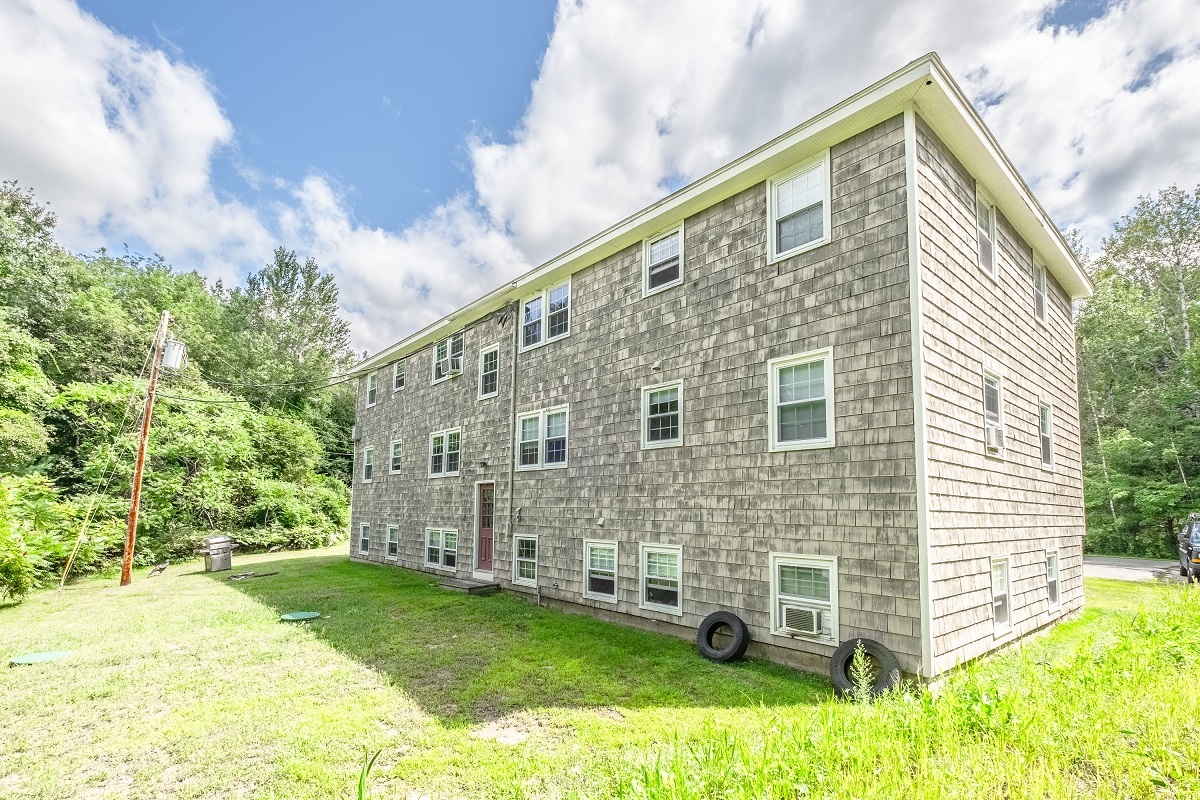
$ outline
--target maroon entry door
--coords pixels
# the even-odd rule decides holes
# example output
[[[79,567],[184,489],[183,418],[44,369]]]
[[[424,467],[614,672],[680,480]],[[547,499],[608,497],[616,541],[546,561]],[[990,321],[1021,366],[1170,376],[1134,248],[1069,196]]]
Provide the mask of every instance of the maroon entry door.
[[[492,572],[493,550],[494,496],[494,484],[480,484],[478,488],[478,539],[476,551],[476,569],[485,572]]]

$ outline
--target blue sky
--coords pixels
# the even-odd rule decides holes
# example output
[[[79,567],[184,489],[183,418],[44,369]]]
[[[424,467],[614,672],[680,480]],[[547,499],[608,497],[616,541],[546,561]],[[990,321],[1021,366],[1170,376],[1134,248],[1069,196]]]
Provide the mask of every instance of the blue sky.
[[[176,267],[234,284],[269,260],[274,246],[291,248],[335,274],[356,347],[374,351],[435,320],[689,182],[742,155],[931,50],[937,51],[1058,225],[1079,230],[1093,251],[1138,197],[1170,185],[1200,185],[1200,7],[1200,0],[861,0],[831,13],[825,0],[529,0],[518,3],[252,2],[170,3],[122,0],[0,0],[0,176],[32,187],[59,217],[59,239],[72,249],[157,252]]]

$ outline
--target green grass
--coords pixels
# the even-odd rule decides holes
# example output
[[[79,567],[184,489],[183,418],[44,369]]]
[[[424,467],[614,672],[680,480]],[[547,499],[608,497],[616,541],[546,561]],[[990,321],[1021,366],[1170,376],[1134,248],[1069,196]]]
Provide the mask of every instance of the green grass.
[[[237,565],[280,574],[233,584],[184,563],[122,590],[112,581],[89,580],[0,610],[0,659],[35,650],[70,650],[68,661],[0,672],[0,798],[329,798],[354,792],[365,749],[383,749],[370,778],[378,797],[1012,797],[1200,797],[1200,730],[1195,699],[1200,682],[1200,590],[1108,581],[1090,581],[1086,614],[1032,643],[954,674],[934,692],[913,692],[863,706],[833,700],[826,680],[757,660],[724,667],[701,660],[688,642],[537,607],[513,596],[470,597],[440,590],[430,575],[349,562],[343,555],[325,552],[239,558]],[[325,615],[309,625],[280,624],[279,612],[316,609]]]

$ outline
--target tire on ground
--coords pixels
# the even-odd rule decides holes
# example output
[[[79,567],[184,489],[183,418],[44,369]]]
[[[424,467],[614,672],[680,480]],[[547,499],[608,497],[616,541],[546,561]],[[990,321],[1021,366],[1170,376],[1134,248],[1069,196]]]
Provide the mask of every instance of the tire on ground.
[[[842,643],[835,651],[831,659],[830,671],[831,679],[838,693],[844,696],[853,695],[855,687],[850,673],[855,653],[860,643],[865,654],[876,661],[875,678],[869,690],[869,696],[876,697],[899,685],[902,675],[898,659],[887,647],[876,641],[863,638],[855,638]]]
[[[745,623],[734,613],[722,610],[714,612],[706,617],[699,626],[696,640],[698,649],[702,656],[714,662],[723,663],[739,660],[743,657],[750,641],[749,631]],[[729,628],[730,641],[723,647],[718,650],[713,644],[714,637],[723,628]]]

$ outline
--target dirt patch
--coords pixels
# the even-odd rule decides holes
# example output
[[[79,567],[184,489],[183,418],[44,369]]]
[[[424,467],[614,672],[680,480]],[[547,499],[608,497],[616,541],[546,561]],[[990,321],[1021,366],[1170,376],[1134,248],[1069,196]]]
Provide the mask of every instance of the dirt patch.
[[[531,735],[535,735],[549,727],[548,719],[538,715],[528,714],[514,714],[491,721],[485,725],[472,731],[471,735],[476,738],[493,740],[501,744],[514,746],[527,740]]]

